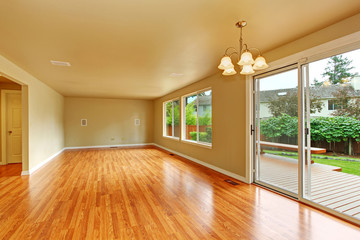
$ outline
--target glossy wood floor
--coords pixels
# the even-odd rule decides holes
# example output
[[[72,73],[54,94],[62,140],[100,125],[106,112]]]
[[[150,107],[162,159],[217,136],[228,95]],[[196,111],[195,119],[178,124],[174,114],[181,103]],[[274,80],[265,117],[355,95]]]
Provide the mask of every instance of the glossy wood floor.
[[[0,239],[227,239],[292,239],[360,239],[360,229],[357,227],[297,202],[256,186],[241,183],[235,186],[225,182],[228,177],[198,165],[172,156],[156,149],[93,149],[89,150],[67,150],[29,177],[13,176],[0,176]]]

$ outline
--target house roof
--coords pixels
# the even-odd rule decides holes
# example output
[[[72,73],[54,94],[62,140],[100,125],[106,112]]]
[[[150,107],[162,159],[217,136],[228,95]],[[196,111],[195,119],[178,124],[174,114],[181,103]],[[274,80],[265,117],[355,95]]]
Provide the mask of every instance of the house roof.
[[[335,94],[345,87],[349,89],[349,96],[352,97],[360,97],[360,90],[354,90],[350,85],[346,85],[342,84],[344,85],[334,85],[315,87],[310,87],[310,93],[320,99],[331,99],[335,98],[334,95]],[[269,102],[272,97],[277,96],[281,97],[282,95],[297,94],[298,89],[296,88],[293,88],[289,89],[282,89],[263,91],[260,92],[260,102]]]
[[[198,97],[199,105],[211,105],[211,96],[205,95],[207,96],[200,96]]]

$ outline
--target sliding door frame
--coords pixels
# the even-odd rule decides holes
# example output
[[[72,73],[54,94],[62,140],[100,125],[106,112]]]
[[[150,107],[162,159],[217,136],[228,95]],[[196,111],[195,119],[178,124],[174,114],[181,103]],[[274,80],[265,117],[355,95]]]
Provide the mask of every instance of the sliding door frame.
[[[287,190],[280,187],[275,186],[269,183],[261,181],[259,178],[260,169],[258,164],[259,160],[255,158],[260,156],[260,147],[256,144],[256,139],[260,139],[260,131],[256,131],[256,129],[260,129],[260,123],[258,114],[260,110],[260,98],[259,89],[260,85],[258,79],[267,77],[293,70],[297,70],[299,75],[299,71],[298,64],[290,64],[292,65],[285,66],[262,74],[254,75],[253,78],[253,107],[257,109],[257,111],[253,110],[253,118],[254,120],[252,124],[254,128],[254,133],[257,135],[254,135],[253,142],[254,147],[253,152],[254,159],[253,164],[254,165],[253,178],[254,183],[257,183],[268,188],[270,188],[276,191],[292,197],[298,199],[298,192],[296,193]],[[300,88],[299,85],[301,81],[298,80],[297,86],[299,92]],[[298,142],[298,149],[300,149],[300,142]],[[298,151],[299,155],[300,157],[300,151]],[[300,167],[298,164],[298,168]],[[300,105],[299,108],[300,110]]]
[[[306,113],[304,113],[305,106],[304,103],[304,99],[308,102],[309,96],[305,98],[305,93],[304,89],[308,86],[303,79],[308,80],[306,68],[309,63],[360,48],[360,31],[346,36],[320,45],[269,63],[270,67],[267,69],[260,72],[255,76],[257,77],[262,74],[291,65],[296,64],[298,69],[298,74],[299,102],[298,107],[299,113],[298,130],[299,134],[298,136],[299,150],[298,173],[298,201],[302,202],[343,219],[354,223],[360,225],[360,220],[351,217],[321,205],[305,198],[305,165],[303,162],[305,155],[305,141],[307,141],[308,143],[309,135],[307,139],[304,134]],[[255,158],[255,136],[251,134],[251,126],[254,122],[255,118],[254,107],[254,79],[255,75],[250,75],[246,77],[246,84],[247,88],[246,92],[248,104],[247,111],[247,128],[247,150],[246,155],[247,159],[246,168],[246,181],[249,183],[253,183],[255,179],[254,175],[255,169],[253,158]]]

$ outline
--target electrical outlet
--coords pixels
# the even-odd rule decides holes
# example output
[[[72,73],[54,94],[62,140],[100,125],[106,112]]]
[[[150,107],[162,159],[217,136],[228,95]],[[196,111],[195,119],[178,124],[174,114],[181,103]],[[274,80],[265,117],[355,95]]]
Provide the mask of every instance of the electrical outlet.
[[[138,126],[140,125],[140,119],[135,119],[135,125]]]

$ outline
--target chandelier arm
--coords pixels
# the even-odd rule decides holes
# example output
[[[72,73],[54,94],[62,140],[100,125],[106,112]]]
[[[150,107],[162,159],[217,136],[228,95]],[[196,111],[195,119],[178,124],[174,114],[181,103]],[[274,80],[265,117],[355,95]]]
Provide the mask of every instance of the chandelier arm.
[[[234,54],[238,56],[239,59],[239,55],[240,56],[238,52],[236,51],[237,52],[233,52],[229,55],[230,59]]]
[[[229,56],[235,52],[237,52],[237,50],[233,47],[228,47],[225,51],[225,55],[228,56]],[[229,54],[228,52],[229,50],[233,50],[234,51]]]
[[[259,56],[262,56],[261,51],[257,48],[252,47],[252,48],[247,49],[250,51],[251,50],[257,50],[259,54]]]

